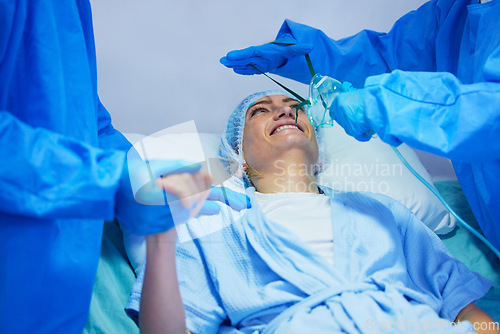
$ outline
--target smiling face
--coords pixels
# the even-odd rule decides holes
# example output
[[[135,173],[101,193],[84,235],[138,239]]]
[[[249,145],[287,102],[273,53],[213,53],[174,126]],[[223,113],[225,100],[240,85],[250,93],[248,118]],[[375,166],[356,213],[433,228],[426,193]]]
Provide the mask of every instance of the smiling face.
[[[305,164],[315,164],[318,158],[318,148],[314,128],[310,123],[304,110],[300,108],[297,125],[295,121],[296,112],[295,107],[300,102],[285,95],[269,95],[261,98],[248,108],[245,118],[245,124],[243,136],[243,151],[245,160],[250,167],[260,172],[268,169],[276,159],[302,159]]]

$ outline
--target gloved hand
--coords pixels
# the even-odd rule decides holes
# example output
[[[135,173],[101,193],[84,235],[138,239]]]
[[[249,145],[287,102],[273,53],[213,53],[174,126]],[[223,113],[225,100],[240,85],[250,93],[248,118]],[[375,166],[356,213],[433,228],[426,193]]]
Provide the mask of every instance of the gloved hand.
[[[207,200],[200,211],[199,215],[213,215],[219,213],[221,209],[219,204],[215,202],[220,202],[224,203],[229,206],[236,211],[240,211],[244,209],[251,208],[250,200],[246,194],[242,193],[236,192],[226,187],[216,187],[212,186],[209,194]]]
[[[224,202],[229,206],[238,211],[248,207],[246,200],[247,196],[243,194],[234,192],[227,188],[215,187],[211,187],[212,179],[208,173],[204,172],[199,172],[192,174],[180,174],[170,175],[157,180],[156,184],[165,190],[168,203],[172,213],[172,216],[176,225],[186,222],[189,218],[197,216],[199,214],[206,215],[217,214],[220,210],[220,206],[216,201]]]
[[[345,132],[359,141],[369,141],[375,132],[372,130],[365,117],[365,109],[363,103],[363,99],[364,89],[354,89],[350,83],[344,82],[342,85],[343,92],[338,95],[334,100],[331,106],[330,113],[331,118],[344,128]]]
[[[313,44],[297,44],[297,42],[290,34],[285,34],[273,42],[257,46],[253,46],[240,50],[230,51],[226,56],[221,58],[220,62],[227,67],[232,68],[235,73],[244,75],[261,74],[249,65],[253,65],[263,72],[270,72],[278,68],[286,63],[288,59],[297,56],[302,56],[309,53],[313,48]]]
[[[174,221],[184,221],[189,217],[191,208],[187,209],[182,206],[179,201],[175,202],[175,196],[167,193],[155,183],[160,176],[183,173],[196,173],[201,169],[201,164],[193,164],[177,160],[171,161],[159,160],[147,162],[140,160],[132,160],[125,163],[119,187],[115,197],[115,217],[135,235],[144,235],[158,233],[168,230],[174,226]],[[241,210],[248,207],[246,195],[233,192],[226,188],[212,187],[208,199],[200,210],[200,214],[217,214],[220,210],[220,205],[210,200],[223,200],[235,210]],[[179,203],[170,207],[168,202]]]

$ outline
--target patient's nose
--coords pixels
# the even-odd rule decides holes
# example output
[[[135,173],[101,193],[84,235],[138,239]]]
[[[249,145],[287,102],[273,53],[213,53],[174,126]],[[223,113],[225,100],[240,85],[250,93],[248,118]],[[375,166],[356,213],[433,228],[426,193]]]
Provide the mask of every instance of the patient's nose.
[[[287,106],[282,106],[275,115],[275,118],[276,120],[284,117],[289,117],[295,120],[295,113],[293,109],[291,107]]]

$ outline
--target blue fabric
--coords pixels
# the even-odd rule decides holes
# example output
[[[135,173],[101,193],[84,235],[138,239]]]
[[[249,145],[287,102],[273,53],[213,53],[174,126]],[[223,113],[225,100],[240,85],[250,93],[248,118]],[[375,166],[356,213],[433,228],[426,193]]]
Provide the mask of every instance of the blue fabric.
[[[194,240],[179,243],[177,249],[177,266],[180,288],[185,307],[187,328],[194,333],[251,333],[255,330],[260,332],[281,313],[294,305],[301,305],[280,323],[274,325],[277,333],[308,333],[314,325],[317,330],[342,330],[350,333],[373,332],[375,326],[383,322],[397,322],[400,318],[410,322],[433,322],[438,316],[452,322],[462,308],[486,294],[491,286],[489,281],[467,269],[462,263],[451,257],[438,237],[413,216],[406,207],[385,196],[367,193],[344,193],[323,189],[331,199],[334,246],[334,267],[291,232],[282,226],[266,219],[254,201],[252,187],[247,191],[252,200],[252,209],[248,210],[238,219],[216,232]],[[127,308],[129,314],[138,315],[144,267],[140,271]],[[178,230],[180,238],[196,234],[196,229],[204,225],[202,217]]]
[[[124,247],[122,232],[117,222],[104,222],[103,235],[101,253],[94,286],[89,314],[83,334],[139,334],[139,329],[135,323],[131,320],[123,310],[127,302],[130,290],[134,283],[136,278],[128,260]]]
[[[192,173],[198,172],[202,167],[200,163],[195,163],[182,160],[152,160],[144,161],[140,158],[136,159],[129,156],[126,163],[126,168],[120,183],[120,187],[116,197],[116,218],[131,232],[135,235],[146,235],[165,231],[173,227],[175,222],[184,222],[189,219],[190,210],[186,209],[177,196],[171,193],[166,192],[155,184],[154,180],[173,174]],[[246,195],[218,187],[211,187],[210,192],[199,213],[203,215],[217,214],[220,210],[220,206],[217,202],[224,202],[237,211],[247,208]],[[136,155],[136,151],[132,150],[132,155]],[[120,191],[124,188],[128,191]]]
[[[493,283],[493,288],[476,304],[491,316],[494,321],[500,322],[500,261],[490,249],[469,231],[465,227],[458,225],[454,231],[445,235],[439,236],[451,254],[467,266]],[[447,202],[457,213],[461,217],[471,225],[474,229],[479,230],[479,226],[476,221],[464,196],[458,181],[442,181],[434,183],[436,188]]]
[[[100,251],[103,219],[113,219],[114,198],[123,168],[125,153],[114,149],[127,150],[130,145],[121,134],[112,127],[110,116],[99,100],[97,92],[95,53],[89,0],[65,1],[0,0],[0,254],[4,255],[0,273],[0,333],[81,333],[87,317],[92,289]]]
[[[284,35],[272,43],[268,43],[263,45],[248,48],[241,50],[230,51],[226,56],[221,58],[220,62],[224,65],[233,69],[235,73],[248,75],[260,73],[254,67],[263,72],[268,72],[277,68],[285,63],[289,57],[302,56],[309,53],[313,47],[311,44],[297,45],[295,40],[289,35]]]
[[[310,56],[317,72],[344,81],[352,82],[355,88],[365,87],[364,101],[367,121],[383,140],[394,145],[404,142],[414,147],[452,159],[456,173],[469,203],[484,233],[491,243],[500,249],[500,206],[496,205],[500,194],[500,22],[500,1],[494,0],[481,4],[476,0],[438,0],[430,1],[399,19],[388,34],[365,30],[353,36],[336,41],[332,40],[319,30],[286,20],[277,36],[292,35],[298,44],[314,44]],[[282,66],[270,72],[306,83],[310,81],[310,75],[304,57],[292,57]]]
[[[363,102],[364,89],[353,89],[349,82],[344,82],[342,85],[343,91],[333,101],[330,111],[330,117],[343,127],[343,128],[348,135],[352,136],[359,141],[368,141],[372,136],[374,134],[365,116],[365,110]]]
[[[174,226],[174,222],[185,221],[189,218],[189,211],[183,206],[178,197],[165,191],[161,188],[155,185],[155,180],[162,176],[179,173],[197,173],[201,168],[201,164],[188,162],[183,160],[154,160],[144,161],[140,158],[132,158],[128,156],[116,197],[116,217],[126,229],[135,235],[141,236],[166,231]],[[137,155],[136,150],[131,150],[132,156]]]

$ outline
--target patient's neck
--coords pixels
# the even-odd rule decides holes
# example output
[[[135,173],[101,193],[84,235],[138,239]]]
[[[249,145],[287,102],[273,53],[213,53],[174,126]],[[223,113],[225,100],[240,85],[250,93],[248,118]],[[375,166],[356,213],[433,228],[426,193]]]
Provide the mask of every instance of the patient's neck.
[[[287,158],[286,160],[282,159],[277,159],[264,170],[258,171],[257,175],[250,177],[257,191],[264,193],[304,192],[315,193],[319,193],[315,175],[314,176],[315,163],[306,163],[304,159],[299,159]]]

